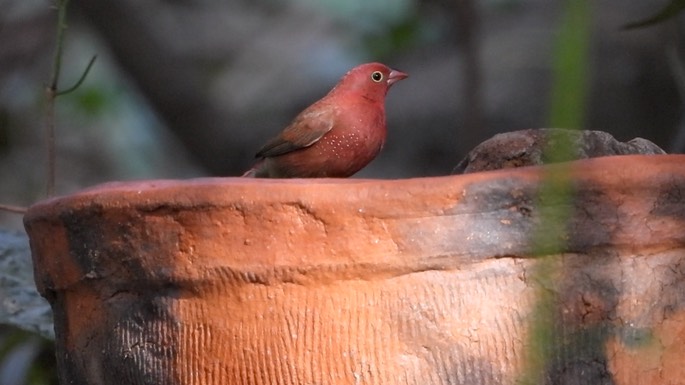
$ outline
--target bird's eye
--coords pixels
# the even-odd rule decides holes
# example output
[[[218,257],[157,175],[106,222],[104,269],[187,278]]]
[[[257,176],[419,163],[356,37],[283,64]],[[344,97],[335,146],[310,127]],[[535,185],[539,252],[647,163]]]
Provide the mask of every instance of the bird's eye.
[[[379,82],[383,80],[383,75],[380,71],[376,71],[371,74],[371,79],[375,82]]]

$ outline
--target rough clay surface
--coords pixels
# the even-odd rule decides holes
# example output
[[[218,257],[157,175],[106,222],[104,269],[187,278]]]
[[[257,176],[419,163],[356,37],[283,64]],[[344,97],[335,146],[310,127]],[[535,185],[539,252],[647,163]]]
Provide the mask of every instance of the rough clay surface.
[[[235,178],[109,184],[33,206],[25,218],[35,264],[38,289],[53,304],[61,381],[70,384],[269,384],[515,384],[523,378],[529,359],[530,324],[541,315],[550,321],[549,339],[545,341],[543,374],[537,383],[556,384],[676,385],[685,377],[685,184],[685,155],[604,157],[559,165],[513,169],[457,176],[392,181],[344,180],[251,180]],[[572,202],[536,198],[542,176],[561,170],[571,173],[575,194]],[[539,226],[542,213],[569,212],[567,235]],[[540,262],[547,249],[544,242],[566,245]],[[541,241],[539,247],[531,247],[532,233]]]
[[[491,170],[547,164],[552,163],[544,158],[545,151],[553,151],[556,146],[563,145],[573,150],[566,160],[574,160],[616,155],[645,154],[665,154],[665,152],[655,144],[643,138],[635,138],[627,142],[620,142],[608,133],[600,131],[557,129],[530,129],[498,134],[478,145],[455,167],[452,174],[470,173]]]

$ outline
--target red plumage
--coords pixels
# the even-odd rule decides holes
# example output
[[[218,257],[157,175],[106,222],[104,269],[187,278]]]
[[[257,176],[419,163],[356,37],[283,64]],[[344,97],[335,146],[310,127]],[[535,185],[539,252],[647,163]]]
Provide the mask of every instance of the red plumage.
[[[265,144],[257,153],[256,157],[261,159],[242,176],[247,177],[284,178],[349,177],[359,171],[375,158],[383,146],[386,136],[385,109],[385,97],[392,84],[409,76],[379,63],[367,63],[356,67],[349,71],[327,95],[304,110],[277,136]]]

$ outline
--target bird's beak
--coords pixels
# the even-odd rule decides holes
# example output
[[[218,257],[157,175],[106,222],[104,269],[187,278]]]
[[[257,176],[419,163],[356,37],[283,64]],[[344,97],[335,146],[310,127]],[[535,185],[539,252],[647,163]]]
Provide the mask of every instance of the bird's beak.
[[[388,77],[387,82],[388,87],[389,87],[393,84],[408,77],[409,75],[400,71],[395,70],[391,70]]]

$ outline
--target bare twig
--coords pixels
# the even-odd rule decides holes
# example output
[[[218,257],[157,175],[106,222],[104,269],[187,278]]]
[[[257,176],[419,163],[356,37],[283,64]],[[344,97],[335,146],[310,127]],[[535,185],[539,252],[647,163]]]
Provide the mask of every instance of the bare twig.
[[[63,48],[64,44],[64,37],[67,26],[66,22],[67,8],[69,0],[57,0],[58,18],[56,40],[56,46],[50,83],[46,89],[47,106],[46,121],[47,155],[47,181],[46,192],[48,197],[54,195],[56,175],[55,125],[55,99],[59,96],[67,94],[77,89],[83,82],[90,71],[97,56],[92,57],[83,73],[76,83],[71,87],[65,90],[60,91],[58,87],[59,77],[61,69]]]
[[[75,84],[66,90],[59,90],[58,85],[62,59],[64,36],[67,27],[66,20],[66,13],[69,0],[57,0],[56,7],[58,11],[58,17],[56,43],[54,58],[50,82],[45,88],[47,109],[45,125],[47,154],[47,172],[46,193],[48,197],[53,196],[55,189],[56,161],[55,138],[55,102],[57,97],[74,91],[82,84],[90,71],[97,57],[93,56],[82,74]],[[13,205],[0,204],[0,211],[22,214],[26,213],[27,208]]]
[[[644,19],[626,24],[622,28],[626,30],[646,27],[655,25],[666,20],[671,19],[683,12],[685,9],[685,0],[671,0],[667,5],[656,13]]]
[[[57,0],[58,18],[56,38],[56,45],[53,63],[53,67],[50,84],[47,90],[47,102],[48,108],[46,129],[47,127],[47,143],[48,167],[47,190],[47,195],[51,197],[54,193],[55,179],[55,160],[56,156],[55,147],[55,99],[57,95],[59,76],[61,69],[61,63],[63,48],[63,43],[65,31],[67,27],[66,22],[66,11],[69,0]]]
[[[90,60],[87,66],[81,76],[75,84],[71,87],[65,90],[59,91],[56,92],[55,96],[60,96],[65,95],[74,91],[81,85],[87,76],[91,69],[91,68],[95,61],[97,57],[95,54]]]
[[[66,22],[66,11],[69,0],[57,0],[58,18],[56,38],[56,45],[50,82],[46,90],[47,107],[46,118],[47,156],[47,175],[46,192],[47,196],[54,196],[56,167],[55,162],[56,155],[55,150],[55,99],[58,94],[58,87],[59,75],[61,68],[61,62],[63,47],[64,34],[67,27]]]
[[[0,211],[4,211],[14,213],[23,214],[27,212],[27,208],[26,207],[16,206],[10,205],[0,204]]]

